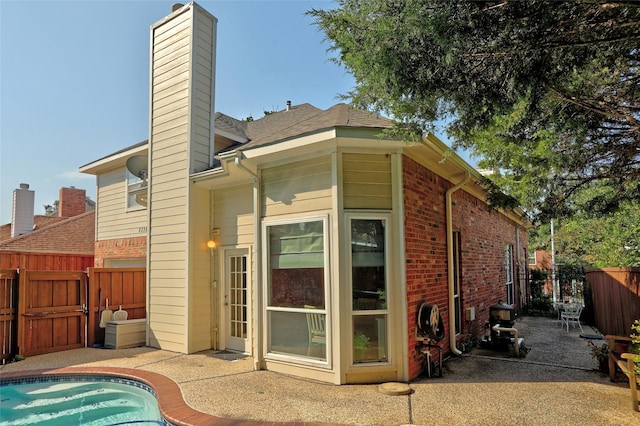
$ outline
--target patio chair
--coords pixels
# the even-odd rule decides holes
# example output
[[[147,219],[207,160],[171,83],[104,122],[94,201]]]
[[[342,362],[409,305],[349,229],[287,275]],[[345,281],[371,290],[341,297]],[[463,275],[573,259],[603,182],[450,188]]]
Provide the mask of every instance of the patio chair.
[[[606,335],[605,337],[608,341],[609,348],[608,357],[608,362],[610,381],[615,382],[616,378],[616,374],[618,370],[625,374],[629,380],[630,394],[632,409],[636,411],[640,411],[640,376],[636,374],[636,360],[639,355],[630,352],[629,345],[632,341],[631,337],[612,335]]]
[[[326,319],[324,314],[314,313],[307,313],[306,316],[308,326],[309,338],[307,356],[311,355],[312,345],[315,344],[319,344],[326,345],[326,328],[325,323]]]
[[[564,326],[566,323],[567,333],[569,330],[569,324],[572,324],[575,329],[576,324],[580,329],[582,333],[584,333],[580,321],[580,316],[583,308],[581,304],[570,304],[566,306],[561,314],[561,326]]]

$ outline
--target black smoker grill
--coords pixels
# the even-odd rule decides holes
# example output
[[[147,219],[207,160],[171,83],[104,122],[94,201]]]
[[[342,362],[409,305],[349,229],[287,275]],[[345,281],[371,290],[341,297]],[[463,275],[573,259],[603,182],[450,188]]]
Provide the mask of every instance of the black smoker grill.
[[[508,351],[511,344],[515,344],[516,356],[519,356],[519,349],[524,340],[518,336],[518,331],[514,328],[515,320],[515,309],[501,300],[496,304],[489,307],[489,320],[485,327],[485,333],[483,339],[479,344],[483,347],[487,347],[495,350]]]

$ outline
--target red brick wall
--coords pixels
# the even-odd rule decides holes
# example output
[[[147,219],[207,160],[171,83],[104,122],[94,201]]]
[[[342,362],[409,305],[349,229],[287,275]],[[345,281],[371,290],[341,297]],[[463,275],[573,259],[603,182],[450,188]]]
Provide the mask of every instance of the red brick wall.
[[[140,237],[122,238],[118,239],[97,241],[95,244],[95,257],[94,266],[97,268],[103,268],[105,259],[122,259],[145,258],[147,253],[147,241],[146,236]]]
[[[409,330],[409,376],[415,379],[422,371],[422,355],[415,350],[415,328],[417,309],[423,301],[430,305],[437,304],[445,326],[445,338],[440,342],[445,352],[449,352],[449,324],[445,201],[446,190],[454,185],[405,156],[403,166],[407,295]],[[453,231],[460,231],[461,247],[461,295],[463,308],[475,307],[476,319],[472,324],[471,334],[478,338],[488,317],[488,307],[506,298],[506,279],[504,249],[506,244],[511,244],[516,251],[516,223],[497,211],[488,209],[486,204],[463,190],[458,190],[453,195]],[[520,229],[520,247],[526,247],[526,230]],[[519,256],[514,254],[514,280],[516,275],[518,257],[524,257],[523,251]],[[468,325],[463,318],[464,335],[468,332]]]
[[[61,217],[73,217],[82,214],[86,212],[86,192],[84,189],[68,188],[62,187],[59,192],[59,198],[58,215]]]

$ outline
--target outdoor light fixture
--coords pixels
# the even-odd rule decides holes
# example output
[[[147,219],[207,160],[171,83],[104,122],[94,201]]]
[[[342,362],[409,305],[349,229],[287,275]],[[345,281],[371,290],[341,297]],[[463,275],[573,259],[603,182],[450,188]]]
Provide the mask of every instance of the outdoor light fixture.
[[[213,254],[214,250],[218,247],[218,243],[216,242],[214,237],[220,235],[220,229],[215,227],[212,231],[211,235],[211,239],[208,240],[206,244],[207,246],[211,251],[211,255],[213,256]]]

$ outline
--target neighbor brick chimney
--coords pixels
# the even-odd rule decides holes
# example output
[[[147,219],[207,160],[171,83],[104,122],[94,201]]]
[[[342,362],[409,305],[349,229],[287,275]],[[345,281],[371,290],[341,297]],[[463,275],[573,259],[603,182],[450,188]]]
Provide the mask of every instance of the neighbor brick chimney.
[[[59,196],[59,200],[58,213],[59,217],[71,217],[86,213],[86,190],[73,188],[63,188],[60,189]]]

